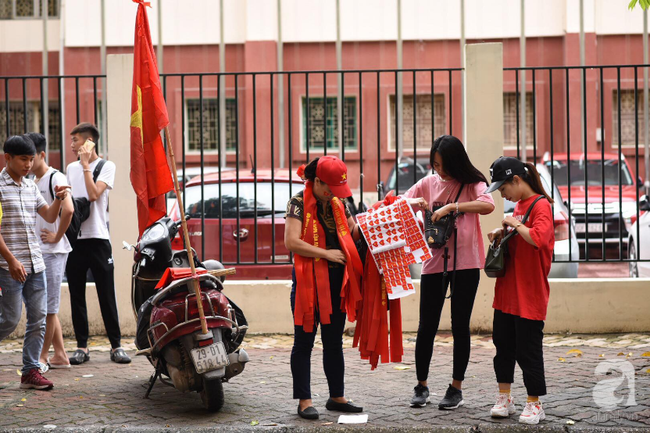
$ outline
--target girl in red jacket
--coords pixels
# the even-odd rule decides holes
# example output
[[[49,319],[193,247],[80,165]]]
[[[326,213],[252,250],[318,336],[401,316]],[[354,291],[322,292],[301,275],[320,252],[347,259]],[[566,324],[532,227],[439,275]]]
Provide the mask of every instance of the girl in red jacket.
[[[516,411],[510,391],[516,362],[521,367],[528,396],[527,403],[518,421],[528,424],[537,424],[546,417],[539,397],[546,394],[542,344],[544,323],[546,317],[549,295],[548,275],[550,270],[554,243],[553,213],[551,206],[553,201],[544,190],[538,173],[533,164],[526,164],[514,158],[501,157],[493,163],[490,170],[492,183],[486,192],[500,191],[502,197],[516,203],[513,214],[502,221],[503,226],[488,234],[489,240],[499,242],[506,232],[514,229],[518,234],[509,239],[505,275],[496,280],[494,303],[493,341],[497,350],[494,365],[499,391],[496,403],[491,410],[491,417],[507,417]],[[530,208],[529,218],[523,220]]]

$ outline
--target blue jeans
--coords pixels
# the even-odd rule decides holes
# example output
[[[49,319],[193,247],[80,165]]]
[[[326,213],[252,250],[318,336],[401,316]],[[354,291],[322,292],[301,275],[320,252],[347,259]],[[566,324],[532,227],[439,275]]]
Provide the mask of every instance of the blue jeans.
[[[25,303],[27,322],[23,350],[23,365],[22,372],[26,373],[34,368],[39,368],[39,358],[43,344],[46,324],[47,302],[46,281],[44,272],[28,274],[25,282],[21,283],[13,279],[8,271],[0,268],[0,287],[2,287],[2,295],[0,299],[0,341],[9,336],[15,329],[21,317],[23,299]]]

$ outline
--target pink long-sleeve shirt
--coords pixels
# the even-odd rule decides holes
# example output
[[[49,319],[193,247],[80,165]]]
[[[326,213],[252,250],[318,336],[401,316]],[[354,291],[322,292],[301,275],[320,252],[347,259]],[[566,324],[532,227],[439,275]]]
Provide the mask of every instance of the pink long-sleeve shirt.
[[[456,220],[458,233],[457,256],[456,270],[475,269],[483,269],[485,261],[485,250],[479,218],[479,214],[473,213],[465,213]],[[461,186],[457,180],[445,181],[435,174],[427,176],[414,185],[403,196],[407,198],[424,198],[429,203],[430,209],[454,202]],[[486,184],[482,182],[471,184],[466,184],[458,200],[459,203],[477,201],[482,201],[494,205],[494,201],[491,195],[483,193],[487,188]],[[444,247],[440,249],[431,249],[433,257],[423,264],[422,274],[432,274],[444,272]],[[447,242],[449,250],[448,271],[453,270],[454,250],[454,234]]]

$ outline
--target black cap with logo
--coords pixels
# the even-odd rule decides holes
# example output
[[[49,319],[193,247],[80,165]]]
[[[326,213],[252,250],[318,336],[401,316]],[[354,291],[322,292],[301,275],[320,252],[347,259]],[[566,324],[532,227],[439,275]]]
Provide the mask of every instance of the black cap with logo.
[[[516,158],[508,157],[500,157],[490,166],[491,184],[485,193],[492,193],[502,186],[504,182],[517,175],[521,176],[526,173],[525,164]]]

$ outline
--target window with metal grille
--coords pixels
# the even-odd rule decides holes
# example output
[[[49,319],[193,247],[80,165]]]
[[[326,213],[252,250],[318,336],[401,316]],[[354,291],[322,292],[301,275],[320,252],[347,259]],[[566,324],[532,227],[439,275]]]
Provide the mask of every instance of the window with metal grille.
[[[302,103],[302,123],[303,125],[302,148],[305,152],[308,143],[310,149],[324,149],[326,145],[328,149],[338,149],[339,132],[338,129],[338,101],[337,97],[319,97],[309,98],[309,105],[307,105],[307,99],[303,96]],[[345,96],[343,106],[343,126],[344,148],[353,150],[357,148],[357,133],[356,129],[357,121],[356,97],[352,96]]]
[[[0,0],[0,19],[12,19],[35,18],[40,18],[41,16],[42,4],[43,0]],[[59,17],[59,0],[48,0],[48,17]]]
[[[520,94],[513,92],[503,93],[504,140],[504,147],[517,148],[517,134],[518,116],[517,107],[520,103]],[[533,130],[533,104],[531,92],[526,92],[526,143],[527,147],[532,147],[534,143]],[[522,129],[521,122],[521,111],[519,114],[520,138]]]
[[[51,103],[48,109],[48,131],[49,151],[61,151],[61,139],[62,139],[60,110],[57,106]]]
[[[0,0],[0,19],[9,19],[13,18],[13,9],[12,0]]]
[[[8,113],[5,103],[0,105],[0,139],[3,144],[9,136],[23,134],[23,133],[37,130],[38,126],[36,113],[39,108],[38,103],[32,102],[27,102],[26,107],[26,112],[22,101],[9,101]]]
[[[638,110],[638,120],[639,140],[643,141],[643,124],[644,114],[643,91],[642,89],[637,92],[637,102],[638,108],[635,109],[635,105],[634,90],[621,90],[621,99],[620,103],[621,107],[620,117],[621,131],[621,141],[623,146],[634,146],[636,142],[635,110]],[[618,147],[619,139],[619,126],[618,103],[618,90],[613,90],[613,97],[612,111],[613,115],[611,144]]]
[[[58,17],[59,4],[59,0],[48,0],[48,16],[51,17]],[[42,9],[42,4],[43,0],[39,0],[39,11],[37,15],[40,17],[42,16],[40,12]]]
[[[403,95],[403,108],[400,113],[403,127],[402,145],[402,149],[406,151],[414,148],[414,141],[419,149],[430,149],[434,138],[446,133],[446,115],[445,98],[443,94],[438,94],[434,95],[433,104],[431,102],[431,94],[416,95],[415,111],[414,112],[413,94],[409,95]],[[390,117],[389,150],[396,150],[395,142],[396,138],[395,129],[395,119],[396,99],[396,95],[390,95]],[[415,118],[415,126],[416,130],[414,130],[414,116]]]
[[[17,135],[25,132],[42,131],[42,120],[40,110],[40,104],[35,101],[28,101],[26,105],[27,111],[25,112],[24,106],[22,101],[10,101],[9,106],[9,116],[7,116],[6,104],[0,104],[0,143],[4,143],[7,138],[7,122],[9,125],[9,135]],[[61,137],[59,109],[55,104],[50,104],[48,111],[48,131],[50,150],[60,150]],[[27,123],[25,128],[25,120]]]
[[[26,112],[22,101],[9,101],[9,116],[7,117],[6,103],[0,103],[0,144],[4,143],[7,138],[7,122],[9,125],[9,135],[18,135],[26,132],[42,132],[42,121],[40,109],[40,103],[35,101],[28,101],[26,105],[27,109]],[[48,133],[49,149],[52,151],[58,151],[61,147],[61,143],[60,112],[56,103],[51,103],[48,110]],[[25,128],[25,119],[27,123]]]
[[[201,135],[203,138],[203,147],[204,151],[213,152],[218,152],[219,148],[219,103],[217,98],[203,98],[203,112],[201,116],[201,111],[200,99],[186,99],[186,149],[191,152],[197,152],[201,150]],[[236,104],[235,99],[226,99],[226,114],[225,118],[226,136],[226,152],[236,151],[237,146]],[[201,117],[203,119],[203,128],[201,132]]]

